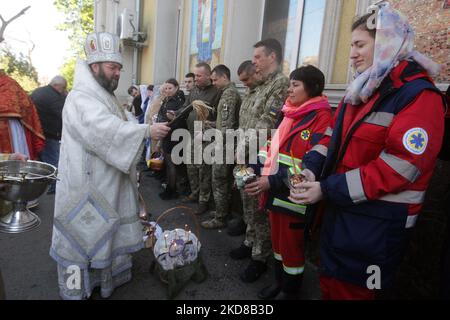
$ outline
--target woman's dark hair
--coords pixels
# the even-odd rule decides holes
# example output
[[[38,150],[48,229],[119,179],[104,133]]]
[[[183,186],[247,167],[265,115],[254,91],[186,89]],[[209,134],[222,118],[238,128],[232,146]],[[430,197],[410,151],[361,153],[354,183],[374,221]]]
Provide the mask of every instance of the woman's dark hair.
[[[133,90],[137,90],[139,89],[135,86],[130,86],[128,89],[128,94],[131,95],[133,91]]]
[[[178,88],[179,88],[179,84],[177,80],[173,78],[170,79],[168,79],[168,80],[164,82],[167,83],[171,84],[173,85]]]
[[[374,13],[369,13],[364,15],[355,17],[351,27],[351,29],[352,33],[353,31],[359,28],[368,32],[369,32],[370,36],[375,39],[376,33],[376,29],[374,29],[370,30],[367,25],[368,20],[373,14]]]
[[[148,85],[147,90],[152,91],[154,91],[154,85]]]
[[[310,98],[321,96],[323,92],[325,84],[325,77],[321,70],[316,67],[311,65],[306,65],[308,66],[303,66],[293,71],[290,75],[290,80],[295,80],[303,82],[304,89]]]

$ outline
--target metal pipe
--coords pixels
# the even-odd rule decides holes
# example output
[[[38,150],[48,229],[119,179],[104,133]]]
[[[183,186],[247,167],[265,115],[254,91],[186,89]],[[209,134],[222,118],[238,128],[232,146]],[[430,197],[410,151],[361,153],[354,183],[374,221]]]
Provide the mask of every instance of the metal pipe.
[[[132,68],[133,72],[132,77],[132,82],[137,85],[139,81],[140,83],[139,64],[139,54],[140,52],[138,47],[134,47],[133,59]],[[135,4],[136,8],[135,7],[136,17],[136,33],[138,33],[141,28],[140,24],[141,20],[141,7],[142,3],[141,0],[135,0]],[[139,35],[136,35],[136,41],[139,41]]]

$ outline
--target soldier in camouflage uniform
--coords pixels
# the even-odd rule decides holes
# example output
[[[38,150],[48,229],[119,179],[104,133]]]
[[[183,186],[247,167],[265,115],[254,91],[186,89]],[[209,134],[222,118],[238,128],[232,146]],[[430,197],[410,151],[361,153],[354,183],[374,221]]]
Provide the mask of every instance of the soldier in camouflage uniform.
[[[234,165],[226,163],[226,133],[227,129],[234,130],[238,128],[238,120],[239,110],[241,103],[241,98],[234,84],[230,80],[230,72],[229,68],[223,65],[218,65],[213,69],[211,78],[213,83],[218,89],[222,91],[222,95],[217,110],[217,119],[215,125],[216,129],[222,132],[223,144],[217,145],[216,150],[221,148],[223,164],[213,164],[212,169],[212,187],[216,210],[212,219],[202,222],[202,227],[209,229],[213,229],[225,227],[225,219],[229,212],[231,201],[232,190],[231,190],[233,178],[232,175]],[[220,160],[215,157],[215,162]],[[217,158],[219,153],[216,153]]]
[[[191,189],[191,194],[185,198],[184,202],[198,202],[199,206],[196,214],[202,214],[206,212],[208,208],[208,204],[211,194],[212,170],[211,166],[204,163],[200,164],[194,164],[194,122],[197,121],[197,114],[194,109],[188,116],[186,122],[191,135],[191,164],[187,164],[187,169],[188,177]],[[211,69],[209,65],[205,63],[200,63],[196,65],[194,72],[195,74],[195,86],[188,96],[185,106],[187,106],[196,100],[201,100],[213,108],[208,120],[215,121],[217,107],[222,92],[212,85],[210,78],[211,74]],[[203,143],[203,148],[207,147],[208,143]]]
[[[261,79],[250,101],[246,100],[241,109],[240,128],[244,129],[254,129],[258,130],[267,129],[269,133],[275,126],[276,119],[287,97],[287,91],[289,84],[289,79],[281,73],[282,51],[280,43],[274,39],[268,39],[255,44],[253,63],[256,68],[256,75]],[[251,256],[251,262],[240,276],[241,280],[245,282],[255,282],[267,268],[266,264],[267,260],[271,253],[270,228],[267,214],[257,208],[259,200],[243,194],[244,214],[247,225],[246,237],[244,242],[241,246],[230,253],[231,257],[235,259],[240,259]],[[246,139],[244,140],[248,151],[248,145],[257,142]]]

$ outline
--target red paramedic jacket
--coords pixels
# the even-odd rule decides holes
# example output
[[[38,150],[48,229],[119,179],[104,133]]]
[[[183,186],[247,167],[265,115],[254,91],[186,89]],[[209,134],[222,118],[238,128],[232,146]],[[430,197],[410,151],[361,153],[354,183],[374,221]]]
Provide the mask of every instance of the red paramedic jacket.
[[[326,199],[326,209],[323,219],[320,256],[322,272],[331,277],[365,287],[368,276],[367,267],[374,265],[380,267],[382,274],[382,284],[385,288],[391,284],[395,270],[401,259],[407,237],[407,229],[415,226],[442,142],[444,127],[444,112],[442,96],[424,71],[414,62],[402,61],[391,73],[367,103],[355,106],[342,102],[336,112],[331,126],[315,150],[304,157],[303,166],[311,170],[320,178],[322,191]]]

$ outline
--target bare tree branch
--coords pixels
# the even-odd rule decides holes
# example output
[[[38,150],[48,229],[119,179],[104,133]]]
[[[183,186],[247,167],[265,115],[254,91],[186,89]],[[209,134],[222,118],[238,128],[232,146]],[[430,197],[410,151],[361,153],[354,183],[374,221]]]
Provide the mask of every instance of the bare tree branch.
[[[0,43],[4,41],[4,33],[6,28],[11,22],[19,17],[25,13],[31,6],[27,6],[27,7],[21,10],[21,11],[11,18],[9,20],[5,21],[3,17],[0,14],[0,18],[2,22],[2,24],[0,28]]]

